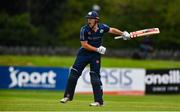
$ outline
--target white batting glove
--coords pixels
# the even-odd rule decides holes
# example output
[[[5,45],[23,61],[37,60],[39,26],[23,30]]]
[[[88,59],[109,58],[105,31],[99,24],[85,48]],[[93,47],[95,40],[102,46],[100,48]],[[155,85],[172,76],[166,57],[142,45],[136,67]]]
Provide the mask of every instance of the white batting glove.
[[[129,33],[126,31],[124,31],[122,35],[124,41],[125,40],[130,40],[131,39],[130,36],[131,36],[130,33]]]
[[[105,54],[106,50],[106,48],[102,46],[101,46],[97,48],[97,52],[101,54]]]

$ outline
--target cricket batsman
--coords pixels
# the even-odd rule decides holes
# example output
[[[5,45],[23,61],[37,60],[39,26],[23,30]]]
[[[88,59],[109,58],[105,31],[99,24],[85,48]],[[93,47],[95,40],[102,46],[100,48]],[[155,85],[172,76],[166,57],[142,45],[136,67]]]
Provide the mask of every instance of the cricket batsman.
[[[64,98],[63,98],[59,101],[62,103],[67,103],[68,101],[72,101],[73,99],[75,88],[79,77],[81,76],[82,72],[86,66],[86,65],[90,64],[90,80],[92,85],[94,97],[94,102],[89,104],[91,105],[89,106],[103,106],[103,94],[102,83],[100,79],[101,78],[100,74],[101,62],[101,55],[105,54],[106,50],[107,49],[103,46],[102,45],[102,38],[104,33],[109,33],[122,36],[124,40],[128,40],[130,39],[130,35],[127,31],[123,31],[123,32],[116,28],[110,27],[108,25],[99,23],[99,16],[97,12],[95,11],[90,11],[86,16],[87,21],[87,25],[81,27],[80,34],[80,39],[81,47],[78,52],[77,55],[76,59],[70,71],[70,72],[66,89],[64,94]]]

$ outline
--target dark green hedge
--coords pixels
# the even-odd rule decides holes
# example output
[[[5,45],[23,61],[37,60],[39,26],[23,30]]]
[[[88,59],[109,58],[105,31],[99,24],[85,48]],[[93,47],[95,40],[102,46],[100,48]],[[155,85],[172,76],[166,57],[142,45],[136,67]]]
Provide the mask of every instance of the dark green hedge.
[[[0,45],[15,46],[57,46],[78,47],[80,46],[79,39],[79,33],[80,27],[86,23],[85,16],[87,12],[91,10],[93,4],[99,4],[101,8],[99,12],[100,17],[100,21],[109,25],[109,26],[118,28],[121,30],[133,31],[141,29],[155,27],[159,27],[162,33],[151,37],[157,49],[180,49],[180,36],[178,32],[180,29],[180,6],[180,0],[93,0],[89,1],[85,0],[60,0],[62,1],[54,0],[28,0],[22,3],[21,0],[16,0],[10,4],[16,8],[11,9],[7,8],[9,4],[4,4],[5,6],[0,8]],[[133,48],[138,47],[139,43],[144,39],[142,38],[134,39],[129,41],[115,40],[112,39],[113,35],[107,34],[104,39],[104,45],[110,48]],[[1,6],[3,3],[1,1]],[[24,8],[17,8],[22,7]]]

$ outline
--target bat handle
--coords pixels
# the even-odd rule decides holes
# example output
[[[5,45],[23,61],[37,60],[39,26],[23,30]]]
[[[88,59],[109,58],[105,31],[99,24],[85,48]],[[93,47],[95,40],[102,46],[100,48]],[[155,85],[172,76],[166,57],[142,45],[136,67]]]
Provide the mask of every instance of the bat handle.
[[[124,37],[122,36],[118,36],[114,37],[114,39],[120,39]]]

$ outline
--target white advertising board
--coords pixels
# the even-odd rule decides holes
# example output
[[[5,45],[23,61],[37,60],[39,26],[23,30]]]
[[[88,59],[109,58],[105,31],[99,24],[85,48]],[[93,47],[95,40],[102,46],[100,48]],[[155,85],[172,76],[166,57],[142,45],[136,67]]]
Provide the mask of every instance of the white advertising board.
[[[104,68],[102,69],[101,70],[101,80],[103,84],[103,90],[105,94],[117,94],[134,95],[144,95],[145,89],[145,84],[144,80],[145,74],[145,69],[127,68]],[[89,68],[87,68],[83,71],[82,75],[79,79],[77,84],[76,91],[78,93],[92,93],[92,87],[91,85],[89,71],[90,71]]]

